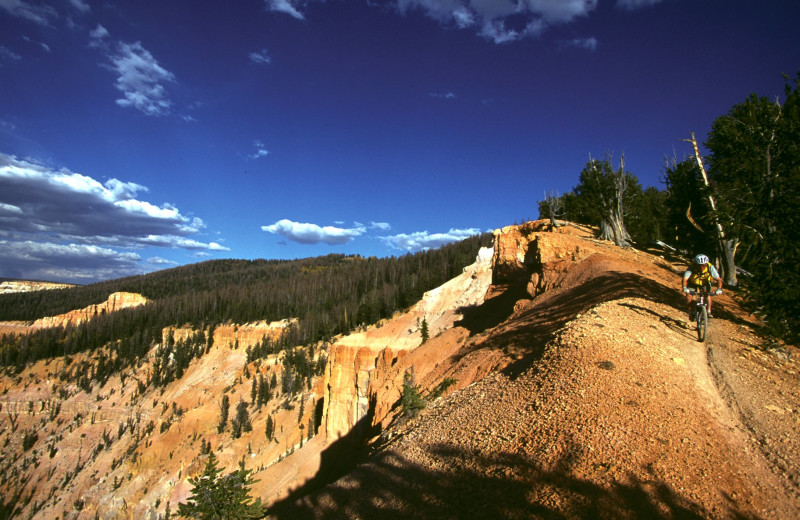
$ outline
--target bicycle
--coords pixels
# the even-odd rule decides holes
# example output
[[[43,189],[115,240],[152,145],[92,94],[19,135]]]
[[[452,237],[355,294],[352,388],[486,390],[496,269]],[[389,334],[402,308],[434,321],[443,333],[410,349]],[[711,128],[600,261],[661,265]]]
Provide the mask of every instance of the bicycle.
[[[708,326],[708,305],[707,298],[711,293],[707,290],[688,289],[690,294],[699,296],[695,304],[694,320],[697,324],[697,333],[698,341],[704,342],[706,338]]]

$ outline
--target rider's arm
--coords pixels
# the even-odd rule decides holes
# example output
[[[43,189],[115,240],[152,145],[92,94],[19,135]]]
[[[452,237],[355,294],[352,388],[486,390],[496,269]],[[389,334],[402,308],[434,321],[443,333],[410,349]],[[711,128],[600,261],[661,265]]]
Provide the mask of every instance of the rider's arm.
[[[691,271],[690,270],[686,270],[683,276],[682,281],[682,290],[687,293],[687,282],[691,275]]]

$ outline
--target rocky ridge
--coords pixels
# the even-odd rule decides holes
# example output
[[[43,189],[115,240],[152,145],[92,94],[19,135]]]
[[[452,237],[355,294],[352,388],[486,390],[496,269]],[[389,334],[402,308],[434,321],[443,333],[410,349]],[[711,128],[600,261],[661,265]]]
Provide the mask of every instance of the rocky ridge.
[[[492,286],[473,323],[469,318],[437,338],[450,346],[437,361],[436,378],[474,374],[476,366],[485,367],[486,375],[467,379],[468,385],[433,403],[414,420],[390,423],[364,462],[334,482],[275,505],[271,518],[618,518],[797,518],[800,513],[800,442],[794,434],[800,421],[798,362],[792,347],[770,352],[760,350],[751,320],[728,294],[718,299],[708,342],[698,344],[677,289],[683,266],[643,252],[615,248],[572,226],[550,231],[542,221],[497,231]]]

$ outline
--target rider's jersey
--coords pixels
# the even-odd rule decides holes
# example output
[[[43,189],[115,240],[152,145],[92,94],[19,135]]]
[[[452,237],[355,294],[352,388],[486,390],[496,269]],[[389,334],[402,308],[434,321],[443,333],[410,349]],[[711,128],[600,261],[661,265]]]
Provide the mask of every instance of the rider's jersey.
[[[713,264],[707,263],[701,266],[693,265],[685,272],[683,277],[687,282],[687,286],[700,287],[706,285],[710,285],[712,280],[719,279],[719,275]]]

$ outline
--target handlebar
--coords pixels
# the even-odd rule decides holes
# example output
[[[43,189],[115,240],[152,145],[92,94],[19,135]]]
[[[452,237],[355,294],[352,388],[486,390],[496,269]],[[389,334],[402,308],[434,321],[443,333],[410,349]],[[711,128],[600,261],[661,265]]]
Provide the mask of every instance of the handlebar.
[[[704,290],[700,291],[690,288],[686,288],[688,289],[688,293],[694,295],[700,294],[707,295],[715,295],[722,294],[722,289],[713,290],[709,291]]]

